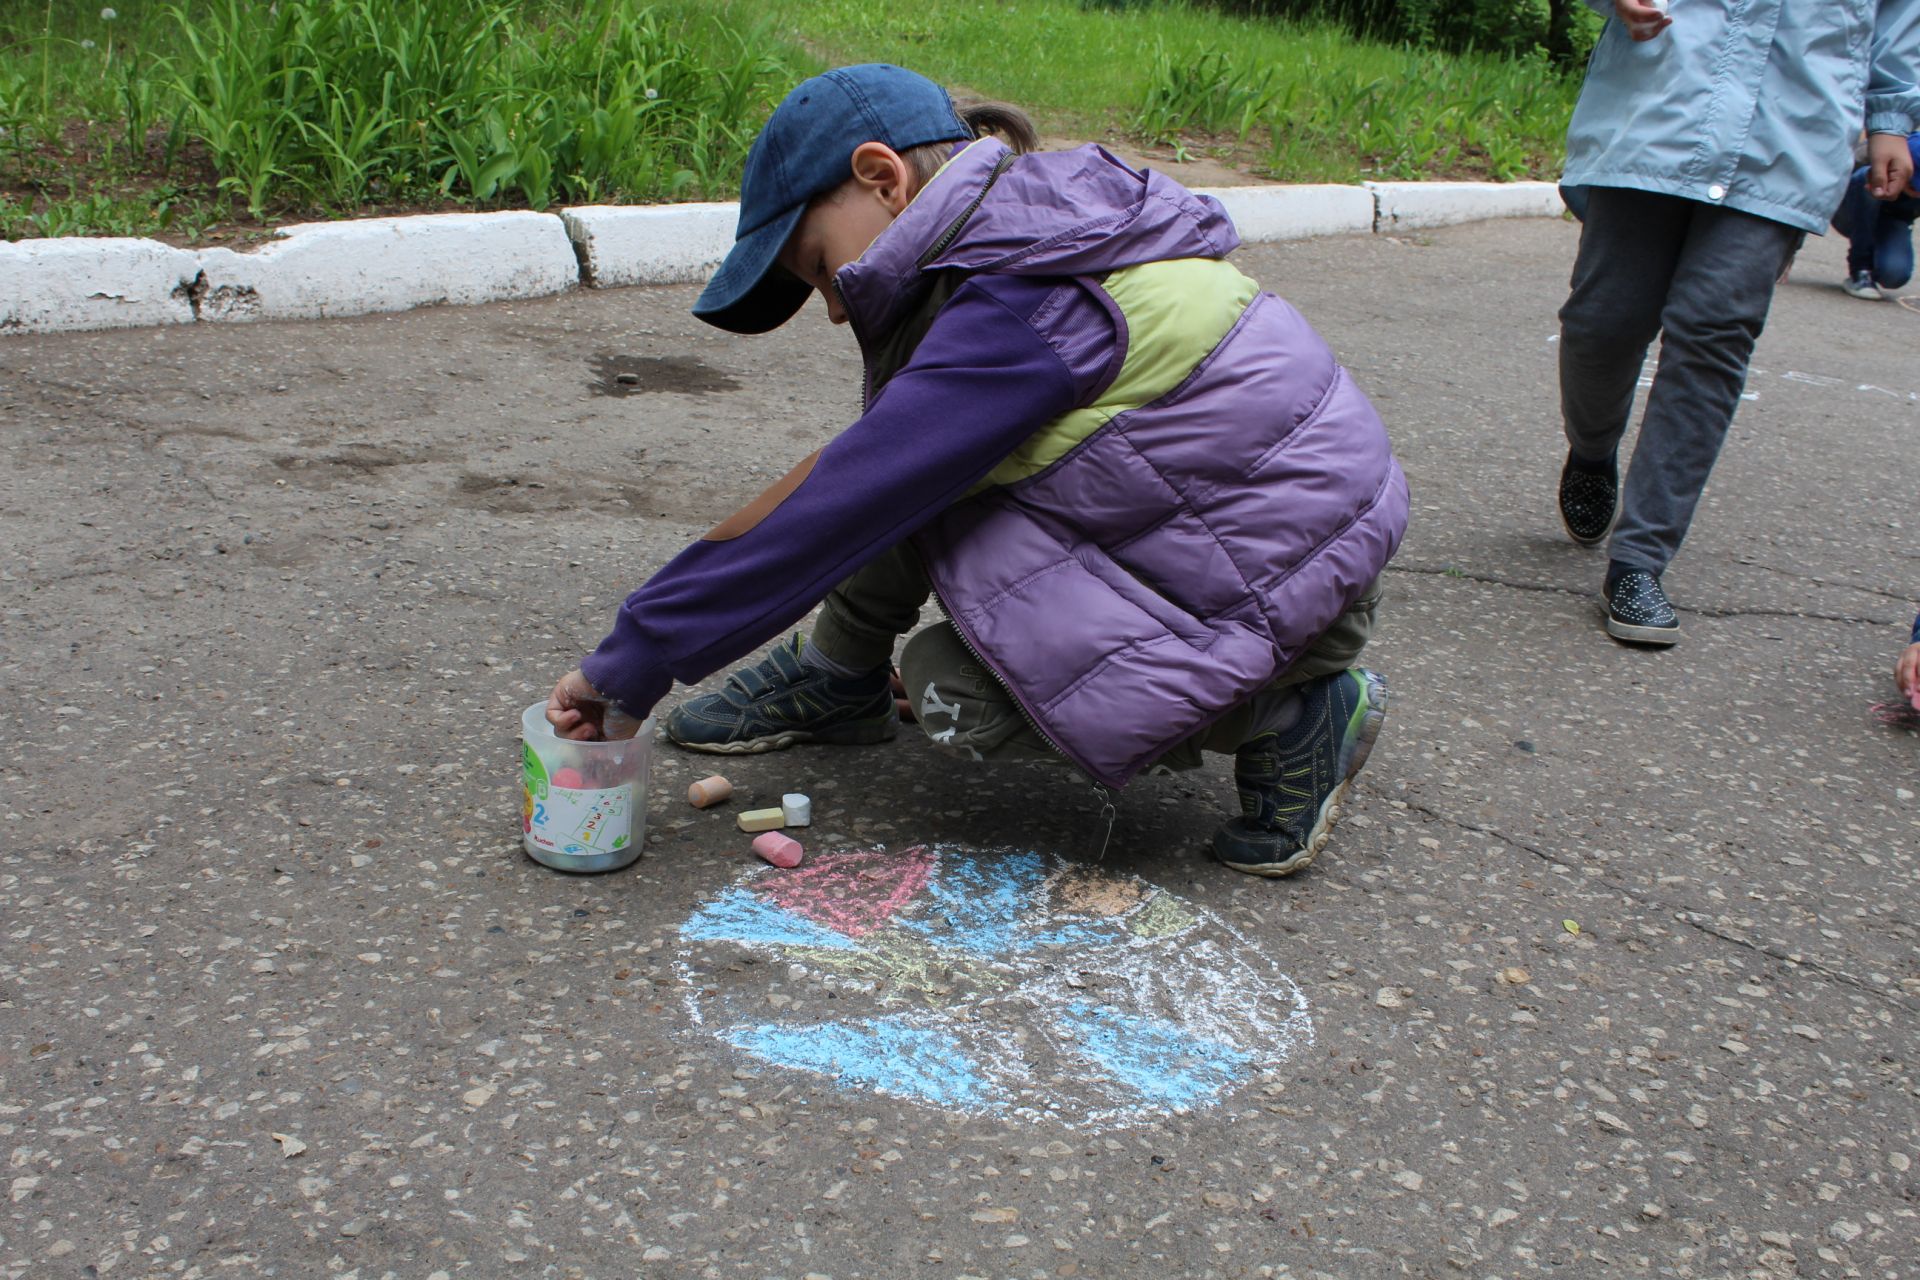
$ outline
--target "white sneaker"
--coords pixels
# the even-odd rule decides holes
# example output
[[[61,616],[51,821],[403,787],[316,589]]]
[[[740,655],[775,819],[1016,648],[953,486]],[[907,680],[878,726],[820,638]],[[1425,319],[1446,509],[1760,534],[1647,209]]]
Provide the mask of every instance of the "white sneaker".
[[[1875,283],[1870,272],[1864,269],[1855,273],[1843,283],[1843,288],[1846,293],[1857,299],[1873,301],[1885,300],[1886,295]]]

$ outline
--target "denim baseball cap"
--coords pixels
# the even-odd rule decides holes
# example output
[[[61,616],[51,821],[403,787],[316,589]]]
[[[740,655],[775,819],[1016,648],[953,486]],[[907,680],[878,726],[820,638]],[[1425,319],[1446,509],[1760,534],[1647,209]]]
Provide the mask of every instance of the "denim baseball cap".
[[[918,74],[889,64],[864,64],[836,69],[804,81],[785,98],[753,143],[745,166],[735,244],[692,308],[696,318],[737,333],[764,333],[781,325],[800,309],[811,290],[774,261],[812,200],[851,178],[850,154],[864,142],[878,141],[899,152],[930,143],[971,138],[944,88]]]

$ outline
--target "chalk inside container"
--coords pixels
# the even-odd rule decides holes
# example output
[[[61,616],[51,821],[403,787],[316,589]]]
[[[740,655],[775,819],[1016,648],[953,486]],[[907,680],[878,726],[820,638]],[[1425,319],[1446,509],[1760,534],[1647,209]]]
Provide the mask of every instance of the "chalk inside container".
[[[649,716],[633,738],[579,742],[557,737],[546,719],[545,701],[528,706],[522,716],[523,846],[530,857],[543,865],[567,872],[603,872],[627,867],[639,857],[645,838],[645,811],[655,721]]]

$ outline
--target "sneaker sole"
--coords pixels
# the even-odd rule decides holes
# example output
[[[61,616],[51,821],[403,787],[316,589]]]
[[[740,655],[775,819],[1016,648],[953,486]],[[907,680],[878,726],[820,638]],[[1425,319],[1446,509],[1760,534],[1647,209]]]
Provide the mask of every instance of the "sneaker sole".
[[[1379,676],[1369,672],[1365,702],[1354,712],[1359,722],[1343,779],[1330,793],[1322,805],[1302,850],[1281,863],[1245,864],[1222,859],[1222,864],[1239,872],[1269,878],[1279,878],[1291,875],[1309,866],[1326,844],[1337,821],[1352,780],[1365,765],[1383,724],[1389,697],[1388,686]]]
[[[880,725],[861,725],[823,731],[791,730],[752,739],[714,743],[701,743],[684,741],[668,736],[668,740],[684,749],[707,754],[730,755],[757,754],[780,750],[804,743],[827,745],[872,745],[891,740],[897,736],[898,721],[890,721]]]
[[[1680,641],[1681,635],[1679,627],[1654,627],[1631,624],[1619,620],[1610,615],[1606,619],[1605,628],[1608,634],[1617,640],[1655,647],[1670,647]]]
[[[1572,542],[1584,548],[1593,548],[1601,545],[1607,540],[1617,523],[1620,512],[1620,503],[1617,496],[1614,511],[1606,528],[1593,537],[1585,537],[1575,531],[1568,521],[1564,510],[1560,511],[1563,527]]]

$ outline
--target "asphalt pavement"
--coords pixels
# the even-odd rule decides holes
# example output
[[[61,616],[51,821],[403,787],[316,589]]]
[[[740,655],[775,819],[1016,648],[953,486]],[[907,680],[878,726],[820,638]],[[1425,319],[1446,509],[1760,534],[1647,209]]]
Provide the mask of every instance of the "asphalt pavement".
[[[1840,293],[1843,245],[1816,239],[1779,292],[1739,417],[1669,586],[1686,638],[1666,653],[1619,646],[1600,631],[1601,554],[1572,546],[1553,513],[1560,447],[1553,339],[1577,229],[1534,220],[1247,248],[1239,260],[1316,323],[1381,408],[1411,480],[1414,516],[1368,658],[1392,683],[1389,720],[1329,851],[1297,879],[1256,881],[1207,862],[1206,836],[1234,805],[1229,762],[1127,787],[1113,807],[1061,768],[955,765],[913,731],[881,748],[810,748],[719,763],[737,796],[702,812],[683,795],[716,761],[658,749],[642,860],[598,878],[549,872],[523,856],[518,715],[599,638],[626,590],[844,426],[857,407],[857,355],[819,311],[765,338],[722,336],[687,315],[693,288],[634,289],[353,320],[6,338],[0,356],[0,1277],[755,1278],[1894,1276],[1919,1275],[1920,736],[1872,721],[1915,612],[1920,299],[1867,305]],[[794,790],[813,796],[812,880],[758,863],[732,817]]]

